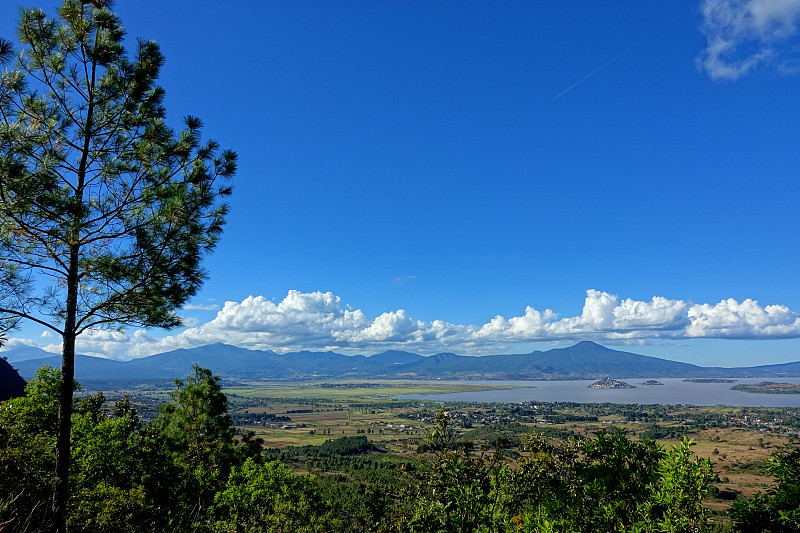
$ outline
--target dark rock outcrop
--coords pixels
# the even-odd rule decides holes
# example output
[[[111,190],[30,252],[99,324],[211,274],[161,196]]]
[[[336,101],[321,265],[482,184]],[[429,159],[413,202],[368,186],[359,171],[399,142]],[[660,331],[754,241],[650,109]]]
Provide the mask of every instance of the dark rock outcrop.
[[[11,398],[23,396],[25,394],[24,389],[26,382],[20,375],[15,368],[11,366],[4,357],[0,357],[0,401],[4,401]]]

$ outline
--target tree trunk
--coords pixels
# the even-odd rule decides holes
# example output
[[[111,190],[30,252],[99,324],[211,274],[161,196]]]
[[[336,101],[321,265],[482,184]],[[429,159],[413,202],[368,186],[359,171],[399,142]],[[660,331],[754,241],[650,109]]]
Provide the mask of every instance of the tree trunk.
[[[73,391],[75,349],[79,279],[80,230],[82,222],[82,206],[86,172],[91,144],[95,102],[93,98],[97,63],[92,62],[85,130],[80,162],[76,173],[75,202],[71,205],[73,226],[68,234],[69,243],[69,258],[67,276],[66,316],[63,333],[62,356],[62,367],[58,419],[58,431],[56,455],[56,469],[53,499],[54,533],[66,533],[68,490],[68,479],[71,456],[71,422]]]
[[[78,285],[78,246],[73,246],[70,251],[69,266],[69,272],[67,282],[67,306],[62,348],[62,366],[59,401],[58,422],[58,431],[56,451],[56,469],[54,482],[53,503],[54,533],[66,533],[67,505],[69,491],[68,482],[71,454],[71,420],[74,383],[74,371]]]

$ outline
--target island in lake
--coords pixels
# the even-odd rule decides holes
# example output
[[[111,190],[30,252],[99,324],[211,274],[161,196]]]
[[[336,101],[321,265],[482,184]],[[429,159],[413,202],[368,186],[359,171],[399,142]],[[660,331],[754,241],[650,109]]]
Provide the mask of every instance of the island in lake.
[[[733,379],[717,378],[688,378],[683,380],[684,382],[701,383],[734,383],[738,380]]]
[[[623,381],[605,378],[590,385],[589,384],[589,388],[600,389],[626,389],[635,388],[635,387]]]
[[[782,383],[765,381],[757,384],[741,384],[731,387],[732,390],[754,393],[779,394],[800,394],[800,384]]]
[[[654,380],[650,379],[652,380],[648,380],[642,383],[642,385],[646,385],[650,386],[657,385],[661,385],[663,386],[664,384],[656,380]]]

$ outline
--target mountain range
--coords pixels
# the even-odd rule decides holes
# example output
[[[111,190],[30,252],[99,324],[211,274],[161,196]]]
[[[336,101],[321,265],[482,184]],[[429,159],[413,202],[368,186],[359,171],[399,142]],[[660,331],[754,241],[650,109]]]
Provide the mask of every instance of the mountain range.
[[[800,376],[800,362],[737,368],[705,367],[610,349],[589,341],[584,341],[569,347],[521,354],[467,356],[445,353],[427,356],[401,351],[388,351],[370,356],[304,351],[282,354],[269,351],[250,350],[223,344],[215,344],[189,349],[181,349],[125,362],[97,357],[75,356],[76,379],[80,380],[172,379],[187,375],[194,362],[225,378],[240,380],[365,379],[528,380],[671,377],[759,377],[772,378]],[[60,356],[25,358],[7,357],[25,379],[30,379],[43,364],[60,367]]]

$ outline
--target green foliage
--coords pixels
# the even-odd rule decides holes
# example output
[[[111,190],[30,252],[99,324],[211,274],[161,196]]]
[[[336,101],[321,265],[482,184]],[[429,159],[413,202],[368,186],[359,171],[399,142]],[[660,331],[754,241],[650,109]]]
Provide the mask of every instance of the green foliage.
[[[323,446],[287,447],[281,450],[265,450],[265,457],[280,461],[293,469],[304,469],[315,474],[314,482],[320,497],[335,514],[335,520],[328,528],[333,531],[353,532],[384,531],[393,516],[402,511],[405,506],[404,501],[399,496],[408,488],[407,472],[415,470],[420,464],[417,460],[388,453],[336,454],[322,451]],[[348,437],[344,437],[331,442],[337,442]]]
[[[398,516],[399,522],[394,525],[402,530],[422,533],[443,531],[464,532],[494,530],[501,522],[506,487],[510,479],[510,472],[501,451],[472,454],[470,446],[456,446],[456,436],[444,407],[435,416],[435,424],[427,439],[428,448],[434,450],[434,457],[423,462],[421,469],[416,472],[417,484],[409,494],[410,510]]]
[[[337,455],[356,455],[365,453],[371,450],[372,446],[366,437],[362,435],[343,437],[336,439],[327,441],[321,445],[320,449],[321,453]]]
[[[652,440],[661,439],[677,439],[682,438],[688,434],[692,433],[696,433],[696,431],[689,427],[684,425],[676,426],[660,426],[656,424],[651,424],[639,433],[640,437]]]
[[[149,432],[140,430],[140,423],[135,411],[129,408],[129,402],[125,399],[118,401],[114,407],[112,416],[102,407],[105,402],[103,393],[82,400],[73,419],[74,437],[72,471],[72,479],[76,491],[89,490],[104,484],[110,487],[126,490],[136,489],[140,483],[149,484],[156,482],[152,477],[153,463],[163,462],[163,458],[159,456],[158,444]],[[148,464],[148,468],[143,469],[142,464]]]
[[[670,449],[659,463],[657,481],[651,485],[652,495],[646,506],[649,515],[658,531],[669,532],[698,532],[706,530],[708,514],[702,503],[708,492],[708,485],[717,479],[709,459],[695,457],[690,448],[695,444],[690,439],[684,438],[681,442]]]
[[[103,407],[105,400],[102,393],[87,398],[75,406],[72,419],[75,430],[70,474],[73,493],[70,502],[70,527],[87,531],[108,531],[110,523],[131,524],[141,523],[149,512],[142,483],[156,463],[153,447],[138,430],[138,419],[126,400],[118,402],[114,409],[115,417],[110,417]],[[0,508],[0,524],[7,521],[10,531],[35,531],[47,529],[51,517],[49,507],[52,488],[51,475],[55,460],[55,438],[60,378],[60,371],[44,366],[28,384],[26,396],[5,403],[0,411],[0,432],[6,437],[0,450],[0,502],[6,502],[5,508]]]
[[[751,498],[737,501],[732,505],[731,514],[735,521],[737,531],[749,533],[756,533],[767,532],[784,533],[800,531],[800,448],[787,452],[774,454],[768,462],[767,469],[776,478],[777,486],[766,494],[760,493]]]
[[[708,460],[695,457],[691,452],[692,443],[686,439],[666,452],[651,440],[632,441],[621,430],[610,433],[599,432],[594,439],[571,439],[555,444],[535,436],[530,439],[527,446],[530,454],[523,462],[516,479],[517,493],[513,501],[525,503],[518,509],[522,524],[554,531],[629,531],[694,532],[707,530],[706,515],[702,503],[707,494],[707,487],[716,477]]]
[[[632,441],[619,429],[611,433],[601,432],[596,435],[596,439],[587,439],[582,442],[583,461],[578,469],[578,477],[585,489],[584,496],[584,505],[597,508],[601,511],[589,521],[591,528],[597,531],[612,531],[629,528],[636,521],[639,503],[649,497],[649,487],[656,481],[657,467],[664,454],[662,449],[651,440]]]
[[[483,442],[494,448],[511,447],[518,447],[521,443],[521,439],[530,432],[529,428],[517,422],[499,422],[489,426],[485,426],[468,431],[461,436],[460,440],[467,443],[478,443]]]
[[[73,435],[68,526],[71,531],[103,532],[198,531],[258,531],[262,530],[319,531],[331,520],[319,498],[315,482],[310,477],[296,476],[277,462],[262,465],[259,440],[248,436],[237,446],[227,412],[227,403],[216,376],[197,366],[185,381],[178,381],[172,395],[174,402],[165,407],[157,421],[144,427],[126,397],[108,408],[102,392],[76,403],[72,416]],[[58,407],[60,372],[44,366],[28,384],[28,395],[0,404],[0,529],[15,533],[45,531],[51,527],[51,475],[55,458],[55,418]]]
[[[50,481],[55,462],[55,446],[60,378],[60,371],[44,365],[26,385],[26,395],[0,403],[0,525],[7,524],[11,531],[23,531],[49,523],[49,504],[52,489]]]
[[[515,473],[513,510],[528,527],[549,528],[555,531],[623,531],[632,529],[641,519],[641,503],[649,500],[651,484],[657,480],[657,468],[664,452],[652,441],[634,441],[618,430],[611,433],[599,432],[594,439],[570,439],[555,442],[536,435],[528,439],[525,447],[529,455],[522,459],[519,471]]]
[[[227,412],[227,399],[221,389],[218,376],[213,375],[210,370],[202,368],[195,364],[191,375],[187,376],[185,381],[175,380],[175,389],[170,395],[173,401],[162,407],[157,423],[163,437],[175,454],[176,460],[188,469],[200,468],[204,470],[211,470],[230,458],[233,451],[233,437],[235,429]]]
[[[525,440],[525,453],[514,466],[501,450],[474,452],[458,443],[450,427],[446,412],[441,410],[427,445],[435,453],[416,474],[418,483],[406,499],[410,506],[393,525],[397,530],[419,532],[493,532],[497,531],[604,532],[636,531],[683,532],[708,531],[707,517],[702,505],[709,483],[716,478],[708,460],[696,458],[691,452],[691,442],[687,440],[667,452],[650,440],[631,441],[622,431],[600,432],[590,439],[569,438],[557,441],[535,434]]]
[[[222,487],[231,469],[240,460],[235,448],[234,429],[227,411],[227,398],[221,390],[218,376],[213,375],[210,371],[195,364],[190,375],[184,380],[175,380],[175,389],[170,395],[173,401],[164,405],[153,425],[153,429],[162,445],[162,450],[169,458],[168,468],[173,478],[170,490],[178,491],[183,495],[180,504],[172,509],[172,521],[186,527],[192,523],[208,520],[208,514],[216,492]]]
[[[21,434],[28,433],[32,434],[43,432],[54,437],[57,430],[58,407],[61,372],[47,365],[44,365],[36,371],[35,378],[26,383],[25,396],[13,399],[5,404],[0,420],[13,424]],[[75,382],[73,387],[74,391],[79,389],[79,385]]]
[[[110,531],[125,533],[131,533],[145,531],[152,527],[152,502],[148,500],[144,487],[140,485],[126,489],[102,482],[90,488],[81,486],[71,500],[69,525],[71,529],[79,530],[84,532],[103,533]]]
[[[214,515],[220,518],[214,525],[214,531],[227,532],[295,531],[302,532],[325,531],[327,520],[325,516],[325,507],[321,504],[312,479],[294,475],[283,465],[275,461],[259,464],[249,458],[242,466],[233,468],[224,487],[214,498]]]

